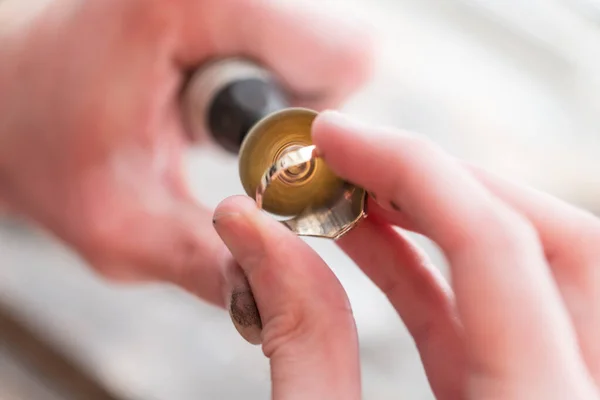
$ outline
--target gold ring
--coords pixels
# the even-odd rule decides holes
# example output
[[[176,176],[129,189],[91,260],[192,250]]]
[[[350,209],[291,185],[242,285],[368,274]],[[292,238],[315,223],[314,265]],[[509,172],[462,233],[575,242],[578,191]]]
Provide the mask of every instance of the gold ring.
[[[328,238],[337,240],[357,225],[366,215],[366,192],[362,189],[345,182],[340,189],[339,195],[334,198],[329,203],[315,207],[310,206],[298,215],[290,219],[280,222],[299,236],[308,236]],[[265,171],[257,188],[255,198],[257,206],[262,209],[263,198],[270,184],[292,168],[303,166],[319,157],[316,146],[310,145],[288,152],[280,158],[269,168]]]
[[[263,175],[256,191],[255,200],[258,207],[262,209],[262,200],[265,193],[271,182],[277,179],[292,168],[302,166],[319,157],[318,156],[316,146],[312,145],[310,146],[300,147],[300,148],[286,153],[273,164]]]

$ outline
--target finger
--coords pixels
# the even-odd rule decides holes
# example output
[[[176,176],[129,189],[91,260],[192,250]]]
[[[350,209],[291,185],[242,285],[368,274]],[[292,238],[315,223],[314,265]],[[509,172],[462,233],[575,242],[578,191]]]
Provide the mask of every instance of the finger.
[[[534,224],[540,236],[545,252],[576,329],[584,358],[597,383],[600,383],[600,342],[596,339],[600,328],[600,246],[600,221],[591,214],[538,191],[512,183],[471,165],[468,169],[494,194],[523,214]]]
[[[4,172],[0,169],[0,216],[16,213],[19,209],[9,202],[10,197],[9,197],[8,193],[10,193],[9,183],[9,179],[4,176]]]
[[[465,332],[470,365],[486,377],[509,379],[511,383],[522,381],[525,373],[536,372],[530,379],[548,380],[549,376],[565,379],[564,368],[569,368],[569,373],[582,370],[576,339],[563,304],[553,281],[534,230],[527,221],[493,197],[452,158],[421,138],[393,131],[362,126],[336,113],[323,113],[313,124],[313,139],[325,160],[336,173],[376,194],[379,199],[402,210],[416,227],[440,246],[449,260],[457,307]],[[573,378],[581,388],[580,378]]]
[[[252,200],[241,197],[235,197],[227,200],[217,207],[214,218],[217,231],[245,273],[257,304],[262,322],[262,344],[265,355],[270,358],[273,384],[273,398],[278,399],[360,399],[360,381],[356,329],[346,294],[333,273],[307,245],[281,224],[259,211]]]
[[[417,229],[407,216],[399,208],[395,209],[388,204],[381,204],[376,195],[371,194],[367,200],[367,204],[368,214],[376,217],[376,218],[384,220],[391,224],[401,228],[405,230],[418,233]]]
[[[4,202],[0,197],[0,216],[9,214],[11,210],[7,202]]]
[[[578,262],[575,271],[584,270],[590,267],[589,260],[600,258],[600,250],[597,245],[600,235],[600,220],[592,214],[564,202],[547,194],[513,183],[475,166],[468,166],[471,173],[494,194],[526,216],[537,228],[545,247],[546,254],[550,261],[557,261],[561,263],[568,261]],[[577,243],[578,252],[573,251],[572,243]],[[584,265],[579,265],[580,261],[584,261]],[[582,257],[577,260],[572,257]]]
[[[356,262],[370,279],[383,291],[399,314],[416,343],[432,389],[437,399],[458,399],[465,398],[464,388],[465,364],[460,328],[454,306],[453,294],[439,271],[432,266],[427,256],[406,236],[396,231],[388,224],[382,220],[369,216],[366,220],[337,241],[338,245]]]
[[[314,108],[335,107],[366,80],[371,73],[373,60],[373,47],[365,28],[359,28],[357,21],[345,22],[332,14],[324,15],[323,11],[309,10],[305,4],[298,5],[264,0],[212,0],[206,1],[184,0],[182,10],[184,14],[182,59],[184,64],[194,68],[208,56],[244,55],[256,59],[274,71],[291,91],[307,101],[299,99],[300,104]]]
[[[218,306],[224,306],[222,292],[223,278],[220,270],[224,245],[212,227],[212,212],[190,200],[169,198],[163,203],[155,199],[150,207],[145,208],[147,204],[140,202],[128,204],[121,201],[119,213],[114,220],[106,212],[104,221],[98,221],[93,228],[85,230],[87,243],[81,243],[80,247],[95,268],[106,277],[119,282],[156,281],[172,283]],[[136,209],[127,209],[129,205]],[[111,224],[118,221],[117,225]]]
[[[525,215],[535,226],[538,231],[553,273],[576,330],[583,357],[596,383],[600,383],[600,343],[595,339],[600,328],[600,278],[598,266],[600,255],[597,244],[600,240],[600,222],[593,215],[540,192],[509,182],[473,166],[468,166],[472,173],[491,191],[511,206]],[[369,202],[369,214],[382,218],[397,226],[413,231],[417,231],[402,211],[385,204],[381,205],[377,203],[377,199],[370,197]]]

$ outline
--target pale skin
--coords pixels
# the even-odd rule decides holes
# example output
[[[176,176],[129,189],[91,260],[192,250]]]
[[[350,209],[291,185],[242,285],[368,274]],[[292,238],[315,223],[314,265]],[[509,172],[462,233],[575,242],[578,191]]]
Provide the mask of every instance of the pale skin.
[[[313,126],[313,140],[334,172],[372,192],[377,200],[369,199],[370,216],[337,243],[375,283],[382,289],[413,336],[433,391],[438,399],[597,399],[600,380],[600,246],[600,221],[592,215],[532,189],[522,187],[458,161],[419,135],[364,125],[334,112],[323,112]],[[285,399],[304,397],[291,395],[295,386],[314,390],[306,398],[360,399],[356,330],[345,292],[323,261],[301,240],[259,211],[251,200],[239,196],[225,200],[215,211],[216,229],[246,273],[262,317],[262,344],[274,367],[285,364],[275,381],[275,393]],[[419,248],[405,235],[409,230],[429,237],[442,249],[450,265],[452,285],[444,280]],[[316,371],[308,376],[296,371]]]
[[[368,44],[358,44],[340,28],[330,41],[321,41],[300,14],[249,1],[151,1],[142,13],[139,1],[64,1],[61,8],[45,8],[8,26],[0,24],[4,42],[0,67],[0,193],[8,208],[27,216],[79,251],[100,274],[115,280],[160,280],[175,283],[209,301],[229,308],[236,327],[247,341],[261,345],[271,362],[273,399],[360,399],[359,343],[347,294],[330,269],[307,244],[256,208],[254,201],[242,196],[226,199],[214,212],[193,202],[180,173],[180,156],[186,145],[175,95],[184,70],[208,56],[244,52],[266,61],[301,98],[319,92],[319,101],[305,104],[319,110],[335,107],[368,77]],[[322,112],[313,126],[313,139],[324,159],[338,175],[370,191],[369,217],[337,243],[387,296],[415,340],[433,392],[438,399],[600,399],[600,221],[593,215],[526,187],[522,187],[459,161],[417,134],[365,125],[335,112]],[[439,245],[450,265],[451,283],[444,280],[423,253],[406,235],[406,230],[420,233]],[[219,24],[234,9],[244,9],[250,27],[253,20],[261,29],[239,29]],[[272,25],[286,26],[285,35],[272,35],[261,22],[267,16]],[[318,51],[289,53],[289,41]],[[0,1],[0,22],[10,10],[11,0]],[[101,47],[90,50],[89,40]]]

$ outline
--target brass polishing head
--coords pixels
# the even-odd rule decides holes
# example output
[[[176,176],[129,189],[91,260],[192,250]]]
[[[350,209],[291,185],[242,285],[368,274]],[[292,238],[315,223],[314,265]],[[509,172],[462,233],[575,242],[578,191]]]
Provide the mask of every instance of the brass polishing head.
[[[314,111],[302,108],[289,108],[271,114],[260,121],[252,128],[242,143],[239,155],[239,172],[242,184],[247,194],[256,200],[256,191],[265,172],[286,153],[303,147],[312,145],[311,134],[312,123],[318,114]],[[316,158],[301,166],[291,168],[271,183],[264,196],[262,206],[265,211],[281,216],[297,215],[310,206],[315,207],[326,205],[339,195],[344,186],[345,182],[334,174],[320,158]]]

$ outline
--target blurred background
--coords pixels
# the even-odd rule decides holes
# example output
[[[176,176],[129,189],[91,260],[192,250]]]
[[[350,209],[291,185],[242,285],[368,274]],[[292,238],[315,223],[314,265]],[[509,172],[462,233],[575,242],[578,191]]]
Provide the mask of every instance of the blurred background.
[[[600,213],[600,0],[313,0],[315,4],[359,17],[375,28],[380,45],[375,78],[344,107],[347,111],[374,122],[422,132],[456,155]],[[212,399],[267,399],[270,395],[268,363],[260,349],[249,346],[238,335],[226,314],[168,286],[136,287],[112,286],[94,276],[74,254],[50,238],[13,220],[0,220],[0,330],[0,399],[138,399],[173,400]],[[433,399],[410,337],[384,297],[330,241],[308,240],[334,270],[348,291],[355,313],[360,336],[365,400]],[[202,201],[212,206],[229,195],[244,193],[238,180],[236,159],[211,148],[193,149],[188,161],[190,180]],[[76,364],[48,363],[56,358],[47,345]],[[445,272],[444,261],[431,245],[419,238]],[[207,187],[216,188],[211,193],[201,190]]]

